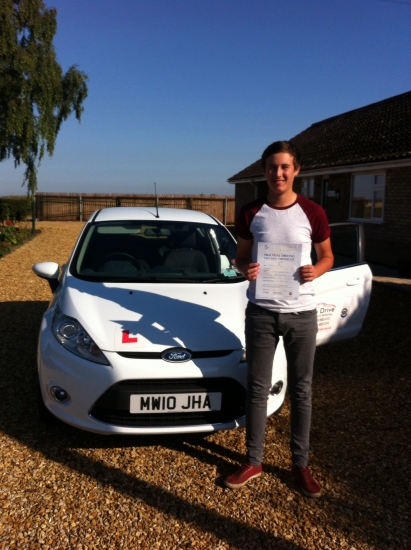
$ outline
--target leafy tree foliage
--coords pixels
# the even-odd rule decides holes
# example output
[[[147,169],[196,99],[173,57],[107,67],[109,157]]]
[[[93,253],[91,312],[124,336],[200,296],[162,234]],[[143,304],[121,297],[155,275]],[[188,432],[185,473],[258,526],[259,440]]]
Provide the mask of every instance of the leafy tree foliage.
[[[56,10],[46,8],[42,0],[0,0],[0,161],[13,157],[16,166],[23,162],[26,166],[23,185],[27,183],[28,194],[34,193],[37,187],[37,167],[46,151],[52,156],[57,135],[63,122],[74,112],[76,117],[80,121],[83,110],[83,103],[87,96],[87,75],[77,69],[75,65],[71,66],[65,74],[56,59],[56,53],[52,42],[57,29]]]

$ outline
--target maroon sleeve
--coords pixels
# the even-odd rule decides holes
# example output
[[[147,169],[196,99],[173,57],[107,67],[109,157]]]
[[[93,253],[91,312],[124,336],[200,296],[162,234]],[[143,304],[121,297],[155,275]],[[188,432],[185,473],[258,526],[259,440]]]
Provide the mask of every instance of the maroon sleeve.
[[[238,216],[236,220],[235,227],[237,236],[247,240],[253,239],[253,235],[250,229],[251,223],[256,213],[258,212],[265,201],[260,199],[259,199],[247,204],[242,207]]]
[[[298,196],[297,200],[301,207],[304,211],[308,218],[312,229],[312,242],[317,244],[323,242],[331,236],[331,232],[326,214],[323,208],[318,204],[299,195]]]

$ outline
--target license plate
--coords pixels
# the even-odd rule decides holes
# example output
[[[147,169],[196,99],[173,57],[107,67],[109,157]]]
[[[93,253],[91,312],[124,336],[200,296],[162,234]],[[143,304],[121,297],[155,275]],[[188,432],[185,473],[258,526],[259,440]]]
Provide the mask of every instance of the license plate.
[[[221,392],[210,392],[208,393],[193,393],[171,394],[136,394],[130,396],[130,413],[177,413],[200,411],[204,412],[211,411],[217,411],[221,410],[221,406],[222,396]]]

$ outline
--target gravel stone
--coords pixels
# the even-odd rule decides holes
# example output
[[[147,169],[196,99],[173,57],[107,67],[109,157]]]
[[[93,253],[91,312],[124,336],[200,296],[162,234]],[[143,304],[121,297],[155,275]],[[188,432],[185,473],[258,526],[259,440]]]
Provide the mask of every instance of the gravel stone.
[[[221,480],[244,459],[244,429],[201,436],[104,436],[83,432],[62,424],[52,428],[40,424],[36,410],[36,344],[41,318],[51,297],[47,282],[36,277],[30,267],[40,261],[66,262],[83,225],[79,222],[39,222],[40,235],[0,260],[0,446],[2,459],[0,469],[0,549],[46,550],[51,549],[89,550],[118,549],[186,549],[383,550],[410,550],[411,408],[411,295],[400,293],[379,283],[374,285],[370,308],[361,334],[353,340],[318,348],[316,357],[310,466],[323,488],[323,498],[308,500],[299,492],[290,475],[289,426],[289,402],[278,415],[268,419],[262,476],[236,492],[224,487]]]

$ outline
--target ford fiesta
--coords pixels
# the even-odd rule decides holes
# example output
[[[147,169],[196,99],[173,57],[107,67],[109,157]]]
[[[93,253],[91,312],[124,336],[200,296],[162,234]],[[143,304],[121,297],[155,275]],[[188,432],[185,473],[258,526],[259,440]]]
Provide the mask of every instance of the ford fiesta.
[[[247,282],[235,267],[236,244],[231,234],[219,221],[207,214],[186,210],[143,208],[109,208],[94,213],[85,225],[67,265],[61,271],[57,263],[45,262],[33,265],[34,273],[48,281],[53,291],[53,298],[42,320],[38,348],[38,365],[42,408],[66,423],[85,430],[106,434],[128,434],[206,432],[237,427],[245,423],[246,368],[244,342],[244,316]],[[319,317],[318,344],[352,337],[360,330],[368,304],[371,285],[371,271],[362,260],[360,227],[354,224],[343,224],[339,229],[341,254],[336,254],[337,268],[316,281]],[[268,414],[274,413],[283,404],[286,387],[286,363],[283,349],[280,345],[273,364],[272,387],[268,403]]]

